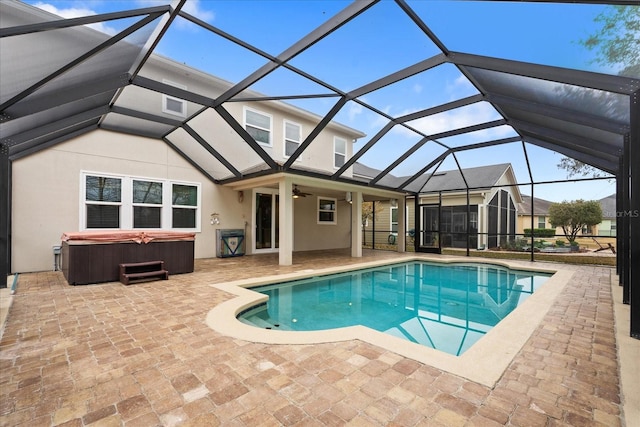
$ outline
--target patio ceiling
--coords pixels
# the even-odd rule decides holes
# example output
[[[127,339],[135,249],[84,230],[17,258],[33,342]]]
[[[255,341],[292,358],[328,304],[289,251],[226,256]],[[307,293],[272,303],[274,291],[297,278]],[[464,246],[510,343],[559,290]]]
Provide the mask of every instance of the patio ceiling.
[[[271,173],[288,172],[336,181],[357,182],[344,173],[356,162],[367,164],[367,154],[382,145],[391,145],[398,130],[411,135],[411,143],[398,146],[377,175],[364,184],[368,186],[406,192],[416,192],[415,182],[422,174],[435,172],[445,159],[461,152],[508,144],[520,144],[526,159],[529,144],[568,156],[616,176],[631,129],[631,103],[640,88],[640,79],[491,57],[449,49],[423,20],[425,3],[400,0],[394,2],[360,1],[349,4],[278,54],[266,51],[184,11],[185,0],[161,6],[67,19],[63,19],[14,0],[2,3],[3,14],[11,14],[18,26],[1,26],[0,37],[2,56],[0,112],[0,135],[3,146],[8,147],[9,161],[18,159],[98,128],[164,140],[212,181],[223,184]],[[351,25],[363,25],[363,16],[382,12],[392,18],[405,20],[416,40],[405,40],[396,48],[420,50],[412,63],[391,64],[392,71],[354,87],[322,77],[323,70],[306,64],[328,61],[320,47],[325,39]],[[146,68],[163,37],[168,37],[174,25],[195,25],[217,43],[224,43],[263,63],[232,80],[224,90],[213,92],[186,90],[149,77]],[[249,101],[298,103],[321,101],[330,105],[295,153],[284,163],[276,162],[229,112],[230,104]],[[362,139],[362,145],[336,173],[305,170],[296,165],[296,159],[311,145],[318,134],[345,109],[355,106],[371,114],[382,123],[377,132]],[[395,114],[386,112],[378,98],[389,91],[399,90],[414,77],[451,67],[472,88],[467,96],[436,105],[425,104],[424,108]],[[219,142],[206,139],[207,116],[223,118],[230,130],[237,133],[256,155],[239,163],[230,163]],[[157,114],[157,107],[138,102],[148,90],[189,101],[196,111],[185,118],[169,118]],[[426,133],[418,123],[471,107],[491,112],[468,126],[452,122],[436,132]],[[304,93],[290,93],[283,84],[281,93],[254,90],[275,76],[300,80]],[[86,28],[87,24],[121,22],[120,30],[113,36]],[[394,174],[411,159],[415,166],[399,180]],[[499,128],[501,137],[482,139],[483,131]]]

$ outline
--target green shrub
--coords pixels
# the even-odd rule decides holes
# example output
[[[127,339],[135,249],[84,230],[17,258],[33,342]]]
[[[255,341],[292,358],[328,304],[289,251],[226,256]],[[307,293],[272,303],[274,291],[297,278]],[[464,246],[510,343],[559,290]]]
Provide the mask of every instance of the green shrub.
[[[533,230],[533,237],[554,237],[555,235],[555,229],[540,228],[536,228],[534,229]],[[524,232],[525,236],[531,237],[532,231],[532,229],[528,228],[529,229],[524,229]]]

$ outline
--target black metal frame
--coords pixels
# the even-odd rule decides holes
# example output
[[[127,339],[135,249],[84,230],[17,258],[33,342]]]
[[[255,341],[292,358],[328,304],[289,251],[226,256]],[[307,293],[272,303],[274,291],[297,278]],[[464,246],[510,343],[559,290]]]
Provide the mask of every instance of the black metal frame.
[[[625,297],[632,307],[632,336],[640,335],[640,275],[632,275],[631,258],[640,256],[640,219],[631,213],[640,211],[640,197],[633,197],[632,188],[639,188],[640,140],[638,103],[640,79],[574,70],[495,58],[449,50],[405,0],[395,0],[395,4],[441,52],[436,55],[389,74],[349,92],[343,91],[290,64],[292,60],[332,33],[375,6],[380,0],[356,1],[277,55],[272,55],[182,11],[185,0],[177,0],[170,5],[70,19],[58,19],[32,24],[0,29],[0,38],[71,28],[87,24],[136,17],[138,21],[52,72],[46,73],[0,105],[0,126],[68,105],[75,106],[66,117],[39,123],[25,131],[3,132],[0,151],[0,277],[10,272],[11,222],[11,162],[95,129],[101,128],[161,139],[215,183],[224,184],[252,177],[285,171],[291,173],[417,195],[430,179],[420,180],[428,171],[433,174],[447,157],[462,151],[522,141],[533,195],[534,184],[524,142],[545,148],[576,159],[614,175],[618,180],[618,210],[630,214],[618,217],[618,270]],[[216,99],[166,85],[138,74],[178,15],[203,29],[265,59],[267,63],[232,85]],[[227,110],[224,104],[233,102],[320,98],[335,97],[336,103],[284,164],[275,162]],[[496,93],[483,86],[482,79],[472,74],[478,69],[604,91],[629,97],[630,124],[562,107],[533,102],[519,97],[517,93]],[[444,64],[454,65],[475,87],[479,94],[398,117],[389,115],[364,101],[362,96]],[[295,162],[340,111],[351,101],[388,120],[388,124],[372,137],[336,173],[328,174],[295,168]],[[156,27],[125,74],[90,76],[54,93],[40,94],[51,82],[156,20]],[[214,110],[264,162],[266,171],[248,172],[226,159],[202,137],[191,121],[207,110]],[[417,143],[394,159],[376,176],[366,183],[344,175],[358,160],[395,126],[401,126],[422,137]],[[201,106],[197,112],[182,120],[172,120],[129,107],[114,106],[123,90],[130,85],[181,98]],[[455,109],[480,101],[490,103],[503,118],[429,136],[410,126],[411,120]],[[243,91],[280,67],[284,68],[325,88],[328,93],[287,96],[242,97]],[[212,176],[203,165],[206,160],[189,158],[171,135],[180,128],[230,172],[230,176]],[[438,139],[503,125],[511,127],[518,136],[451,148]],[[437,144],[445,151],[434,159],[424,159],[425,166],[410,177],[398,180],[388,174],[426,144]],[[160,135],[150,131],[104,124],[108,114],[123,114],[145,122],[161,124],[170,130]],[[510,110],[563,121],[569,125],[563,130],[530,122],[508,114]],[[584,126],[617,136],[606,143],[569,132],[572,126]],[[616,0],[598,2],[604,4],[633,5],[635,1]],[[101,107],[87,101],[92,98],[109,99]],[[465,181],[467,194],[472,187]]]

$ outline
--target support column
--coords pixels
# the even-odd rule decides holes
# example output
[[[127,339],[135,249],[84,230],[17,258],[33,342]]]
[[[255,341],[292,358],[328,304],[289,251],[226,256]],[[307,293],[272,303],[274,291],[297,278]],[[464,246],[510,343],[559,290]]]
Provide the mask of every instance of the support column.
[[[10,213],[10,184],[11,178],[9,156],[9,145],[4,143],[0,143],[0,288],[7,288],[7,277],[11,270],[10,253]]]
[[[640,339],[640,272],[633,273],[631,266],[631,259],[640,259],[640,90],[636,90],[631,96],[630,107],[630,121],[631,127],[629,135],[629,170],[631,178],[629,197],[630,212],[628,212],[629,216],[630,232],[630,257],[626,266],[629,271],[630,281],[630,335],[635,338]]]
[[[362,257],[362,237],[363,233],[362,218],[362,192],[352,192],[351,215],[351,257]]]
[[[401,197],[398,201],[398,211],[397,218],[398,222],[397,239],[397,251],[401,253],[406,252],[406,197]]]
[[[293,213],[292,182],[291,178],[284,178],[279,184],[279,265],[292,265],[293,239],[294,232]]]

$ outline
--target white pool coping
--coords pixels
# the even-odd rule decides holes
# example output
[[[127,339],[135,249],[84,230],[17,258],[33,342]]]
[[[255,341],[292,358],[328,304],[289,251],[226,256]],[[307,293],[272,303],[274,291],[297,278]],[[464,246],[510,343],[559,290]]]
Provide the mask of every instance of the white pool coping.
[[[573,272],[556,265],[552,268],[542,268],[527,263],[503,260],[491,260],[470,257],[462,260],[458,257],[448,257],[412,254],[394,259],[368,262],[315,270],[306,270],[295,273],[276,275],[211,285],[211,286],[238,296],[211,309],[206,317],[207,325],[221,334],[246,341],[273,344],[313,344],[354,340],[364,341],[400,355],[487,386],[493,387],[516,355],[542,320],[555,300],[573,276]],[[319,331],[295,331],[269,330],[242,323],[236,317],[242,311],[267,300],[267,296],[246,288],[286,281],[405,262],[416,260],[449,263],[481,263],[498,265],[520,270],[554,273],[547,281],[512,312],[460,356],[452,355],[362,326],[355,326]]]

